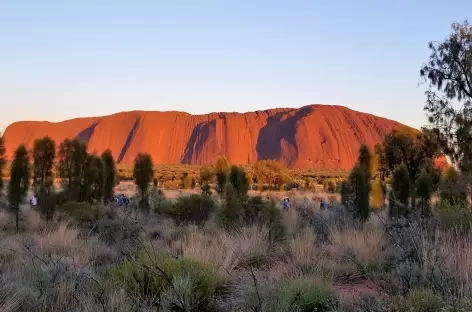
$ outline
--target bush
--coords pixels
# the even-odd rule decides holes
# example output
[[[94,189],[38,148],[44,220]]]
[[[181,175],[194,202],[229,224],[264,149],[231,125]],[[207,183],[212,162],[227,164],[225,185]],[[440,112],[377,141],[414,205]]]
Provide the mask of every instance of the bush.
[[[416,288],[411,290],[406,297],[407,306],[409,311],[416,312],[432,312],[441,311],[443,305],[442,300],[439,296],[435,295],[433,291],[429,289]]]
[[[280,290],[279,298],[276,303],[278,305],[272,308],[275,310],[282,311],[289,311],[310,312],[315,311],[319,312],[328,311],[334,311],[338,304],[338,302],[331,287],[308,280],[294,280],[289,283]]]
[[[171,217],[178,223],[188,223],[192,222],[198,224],[202,224],[208,220],[210,216],[215,210],[215,203],[211,197],[207,195],[193,194],[189,196],[179,197],[172,207],[167,213]]]
[[[140,230],[139,226],[130,221],[125,219],[121,220],[112,218],[103,217],[98,220],[93,228],[92,233],[98,235],[100,239],[108,245],[123,244],[134,245],[135,240],[139,237]]]
[[[391,218],[401,217],[405,217],[408,215],[409,211],[408,201],[410,196],[410,179],[407,166],[403,163],[396,166],[392,174],[392,188],[389,195],[389,213]]]
[[[169,290],[174,283],[178,283],[180,278],[188,279],[191,283],[191,292],[194,297],[194,302],[198,303],[198,308],[203,308],[214,294],[217,288],[219,281],[215,271],[208,265],[199,261],[188,259],[169,259],[159,254],[151,255],[144,253],[140,253],[137,257],[125,261],[119,266],[110,271],[110,278],[114,282],[125,288],[128,294],[134,298],[141,298],[154,300]]]
[[[280,240],[284,238],[285,234],[285,228],[282,221],[282,215],[280,210],[275,205],[275,201],[267,202],[260,196],[256,196],[248,199],[248,200],[243,206],[243,221],[248,225],[256,224],[262,226],[268,226],[270,229],[272,238],[276,240]]]
[[[91,226],[91,224],[100,219],[104,214],[104,210],[99,206],[93,205],[89,203],[77,202],[68,202],[57,209],[60,215],[59,219],[71,219],[76,222],[79,226],[84,227]]]
[[[171,180],[163,182],[162,187],[167,190],[179,190],[180,186],[180,184],[178,180]]]
[[[225,187],[224,194],[225,200],[221,208],[218,213],[218,223],[224,228],[228,230],[237,229],[242,225],[243,221],[243,205],[233,186],[228,182]]]
[[[438,203],[435,208],[435,225],[442,229],[452,233],[456,233],[460,235],[469,233],[472,227],[472,213],[468,207],[468,205],[466,201],[451,202],[449,199],[444,200],[442,198]]]

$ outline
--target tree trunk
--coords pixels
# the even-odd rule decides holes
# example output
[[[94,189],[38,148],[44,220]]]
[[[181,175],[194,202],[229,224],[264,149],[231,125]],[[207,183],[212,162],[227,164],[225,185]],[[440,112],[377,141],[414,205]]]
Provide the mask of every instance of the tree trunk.
[[[16,233],[19,233],[19,217],[20,203],[18,200],[17,202],[15,214]]]

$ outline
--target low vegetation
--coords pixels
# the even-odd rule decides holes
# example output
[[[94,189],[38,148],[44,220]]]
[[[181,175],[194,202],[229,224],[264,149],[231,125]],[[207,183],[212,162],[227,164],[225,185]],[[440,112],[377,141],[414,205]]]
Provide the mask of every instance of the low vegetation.
[[[280,164],[270,160],[260,160],[250,169],[231,165],[224,157],[219,158],[214,167],[205,166],[202,171],[164,178],[148,154],[140,154],[135,160],[132,176],[140,192],[127,205],[110,199],[116,180],[115,164],[109,151],[100,157],[87,153],[84,143],[78,140],[66,140],[60,144],[55,162],[53,143],[48,137],[36,141],[32,152],[33,166],[25,146],[19,146],[11,163],[6,195],[0,198],[0,312],[85,311],[171,311],[304,312],[321,311],[344,312],[459,312],[472,311],[472,214],[469,189],[472,153],[466,142],[470,142],[469,104],[472,99],[470,64],[472,27],[465,25],[454,25],[453,32],[445,42],[431,44],[432,54],[421,73],[434,89],[428,91],[427,110],[435,127],[418,131],[407,128],[396,129],[372,151],[367,146],[361,146],[356,164],[344,181],[326,180],[324,191],[341,192],[340,199],[312,192],[302,199],[292,189],[303,189]],[[195,194],[166,199],[162,186],[167,184],[182,188],[195,188]],[[255,183],[260,191],[282,189],[293,203],[283,210],[275,193],[249,194]],[[441,173],[434,165],[434,157],[445,154],[452,158],[457,167]],[[39,196],[39,205],[28,205],[26,199],[28,189]],[[448,101],[466,101],[465,111],[454,110]],[[55,174],[61,178],[62,188],[53,188],[51,182]],[[4,150],[0,139],[0,170],[4,164]],[[201,187],[194,187],[198,179]]]

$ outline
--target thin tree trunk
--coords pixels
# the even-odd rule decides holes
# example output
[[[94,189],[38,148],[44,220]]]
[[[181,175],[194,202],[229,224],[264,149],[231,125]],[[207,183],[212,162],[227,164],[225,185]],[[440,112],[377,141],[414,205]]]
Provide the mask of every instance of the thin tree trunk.
[[[18,200],[17,202],[15,214],[16,231],[16,233],[19,233],[19,216],[20,204]]]

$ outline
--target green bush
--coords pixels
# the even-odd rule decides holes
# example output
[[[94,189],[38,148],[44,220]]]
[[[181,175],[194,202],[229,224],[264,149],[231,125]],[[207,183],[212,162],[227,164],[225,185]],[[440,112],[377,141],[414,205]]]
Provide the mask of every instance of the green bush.
[[[59,207],[58,211],[60,216],[58,217],[61,219],[71,219],[75,222],[81,227],[85,226],[89,226],[93,223],[98,220],[104,215],[104,211],[101,206],[93,205],[89,203],[79,202],[67,202],[67,203]]]
[[[436,224],[440,229],[446,230],[452,233],[462,234],[466,234],[471,230],[472,226],[472,213],[470,210],[466,201],[462,201],[452,202],[447,199],[445,200],[441,199],[436,206],[434,211]]]
[[[247,256],[244,260],[243,258],[241,262],[238,266],[238,268],[247,269],[249,268],[260,269],[266,268],[270,266],[270,260],[266,253],[262,251],[260,252],[262,253],[256,253],[252,255]]]
[[[331,287],[309,280],[294,280],[284,286],[280,291],[279,297],[277,301],[277,307],[274,307],[274,310],[287,311],[311,312],[315,311],[319,312],[330,311],[335,311],[338,304],[338,301]]]
[[[207,195],[193,194],[192,195],[183,197],[179,197],[172,207],[167,213],[171,217],[178,223],[192,223],[201,224],[207,221],[212,213],[215,211],[215,203],[213,199]]]
[[[219,283],[219,280],[213,268],[207,264],[191,259],[181,259],[167,258],[160,254],[153,254],[141,253],[132,259],[125,260],[120,266],[112,269],[109,273],[111,280],[124,288],[130,296],[137,298],[142,298],[153,299],[157,298],[170,289],[173,283],[182,278],[187,278],[191,281],[192,289],[192,293],[196,301],[202,306],[206,304],[210,298],[214,295]]]
[[[410,291],[406,296],[406,300],[409,311],[416,312],[431,312],[442,311],[443,301],[439,296],[435,295],[433,291],[429,289],[415,288]]]
[[[224,190],[224,198],[225,200],[221,208],[218,212],[217,218],[219,225],[228,230],[238,229],[243,223],[243,203],[237,193],[233,186],[229,183],[227,183]]]
[[[136,224],[129,220],[125,219],[121,220],[112,218],[102,217],[97,221],[92,229],[92,233],[97,235],[100,239],[108,245],[118,244],[125,244],[134,245],[139,236],[140,232],[140,227]]]
[[[267,202],[260,196],[255,196],[249,198],[247,202],[243,206],[243,221],[248,225],[256,224],[262,226],[269,226],[274,239],[277,240],[282,239],[285,235],[285,228],[282,221],[282,215],[280,209],[278,209],[273,201]]]

